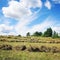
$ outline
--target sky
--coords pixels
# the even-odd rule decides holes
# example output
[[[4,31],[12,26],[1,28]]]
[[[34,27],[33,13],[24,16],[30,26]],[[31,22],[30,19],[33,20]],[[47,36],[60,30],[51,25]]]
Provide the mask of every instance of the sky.
[[[35,31],[44,32],[47,28],[51,27],[53,31],[55,31],[59,33],[60,33],[60,0],[0,0],[0,35],[17,35],[21,34],[19,35],[25,36],[27,32],[30,32],[32,35]]]

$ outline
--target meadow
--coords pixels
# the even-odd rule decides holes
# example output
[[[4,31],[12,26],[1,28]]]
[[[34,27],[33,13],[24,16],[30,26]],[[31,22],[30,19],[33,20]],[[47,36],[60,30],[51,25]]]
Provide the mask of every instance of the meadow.
[[[60,60],[60,38],[56,38],[46,37],[33,37],[35,36],[30,37],[26,37],[12,36],[0,36],[0,60]]]

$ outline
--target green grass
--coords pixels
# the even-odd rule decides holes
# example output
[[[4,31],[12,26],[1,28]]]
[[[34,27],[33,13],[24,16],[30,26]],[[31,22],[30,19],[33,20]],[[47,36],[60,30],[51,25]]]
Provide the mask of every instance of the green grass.
[[[43,53],[39,52],[29,52],[23,51],[25,52],[19,51],[5,51],[1,50],[3,51],[0,50],[0,60],[60,60],[60,54],[58,53],[53,53],[55,54],[51,53],[47,53],[41,52]]]

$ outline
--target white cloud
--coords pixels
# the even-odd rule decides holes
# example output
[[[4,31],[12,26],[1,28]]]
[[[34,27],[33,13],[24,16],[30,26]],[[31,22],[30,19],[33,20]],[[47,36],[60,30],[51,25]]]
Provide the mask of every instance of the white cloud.
[[[33,8],[40,7],[42,6],[42,2],[39,0],[20,0],[20,2],[14,1],[9,1],[9,6],[8,7],[4,7],[2,8],[3,14],[7,17],[11,17],[19,19],[32,15],[31,9],[29,8]]]
[[[11,26],[8,24],[0,24],[0,35],[16,35],[20,34],[24,36],[25,36],[27,32],[30,32],[31,34],[35,32],[36,31],[40,31],[44,32],[47,28],[52,27],[52,29],[58,32],[60,32],[60,27],[56,27],[55,24],[56,20],[55,22],[53,18],[52,20],[52,17],[48,17],[46,20],[41,23],[34,25],[31,27],[28,26],[30,20],[31,23],[30,19],[29,22],[27,18],[23,23],[23,21],[19,21],[15,26]],[[4,33],[1,31],[10,31],[8,33]],[[28,23],[28,24],[27,25],[27,23]],[[58,30],[58,28],[59,28],[59,29]]]
[[[15,32],[3,33],[5,32],[0,32],[0,35],[16,35],[16,33]]]
[[[54,26],[52,29],[57,32],[60,33],[60,26]]]
[[[54,20],[50,18],[53,18],[49,16],[46,20],[39,24],[32,26],[32,28],[30,30],[31,34],[32,33],[36,31],[40,31],[43,32],[48,28],[54,26],[55,22],[52,21]]]
[[[34,8],[38,7],[41,8],[42,7],[42,3],[41,0],[20,0],[20,2],[19,2],[12,0],[11,1],[10,0],[8,4],[10,5],[8,7],[4,7],[2,8],[3,14],[7,17],[11,17],[17,19],[18,19],[18,23],[13,27],[15,27],[15,31],[19,34],[21,33],[23,36],[24,32],[26,33],[28,28],[27,25],[32,21],[37,18],[36,15],[38,11],[34,13],[33,14],[30,8]]]
[[[24,23],[20,24],[20,23],[15,26],[15,29],[18,34],[24,35],[28,32],[32,33],[31,34],[35,32],[36,31],[40,31],[44,32],[47,28],[54,26],[55,22],[56,21],[53,21],[52,17],[48,17],[46,20],[39,24],[37,24],[31,27],[27,26],[28,24],[25,25]],[[23,26],[23,24],[24,24],[24,25]]]
[[[49,9],[51,9],[51,3],[47,0],[45,4],[45,6]]]
[[[23,17],[31,15],[31,11],[20,4],[19,2],[15,1],[10,1],[9,3],[9,7],[4,7],[2,8],[3,12],[4,15],[8,17],[11,17],[19,19],[20,18],[21,19]]]
[[[41,0],[21,0],[20,3],[21,1],[21,5],[25,6],[27,8],[31,8],[31,7],[35,8],[38,7],[42,7],[42,3]]]
[[[7,30],[12,30],[13,28],[13,26],[6,25],[4,24],[0,24],[0,31]]]
[[[58,3],[60,3],[60,0],[51,0],[57,4]]]
[[[18,35],[15,31],[15,29],[14,31],[15,27],[5,23],[1,24],[0,25],[0,35]]]
[[[17,23],[14,27],[15,27],[15,30],[17,34],[25,35],[29,30],[30,28],[28,26],[31,22],[37,18],[36,14],[34,14],[34,15],[27,18],[24,19],[26,20],[23,19]]]

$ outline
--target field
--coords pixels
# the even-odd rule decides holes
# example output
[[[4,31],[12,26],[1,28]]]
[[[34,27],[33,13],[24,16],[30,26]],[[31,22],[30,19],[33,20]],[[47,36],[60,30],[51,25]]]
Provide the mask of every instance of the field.
[[[60,38],[56,38],[54,39],[50,37],[33,37],[35,36],[31,37],[26,37],[12,36],[0,36],[0,60],[60,60]]]

